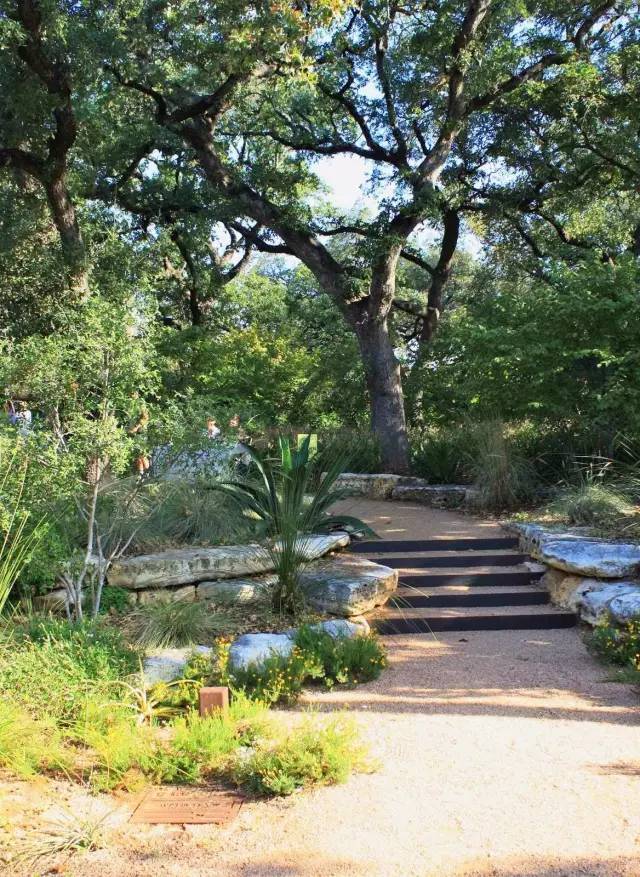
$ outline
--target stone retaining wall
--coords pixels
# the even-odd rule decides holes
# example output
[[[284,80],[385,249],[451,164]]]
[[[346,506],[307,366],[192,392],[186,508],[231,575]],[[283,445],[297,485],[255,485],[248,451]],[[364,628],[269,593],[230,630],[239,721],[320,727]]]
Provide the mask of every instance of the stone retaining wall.
[[[255,545],[243,546],[222,546],[214,548],[186,548],[125,558],[114,564],[108,574],[108,584],[126,589],[139,604],[146,604],[158,601],[211,601],[224,604],[251,604],[259,600],[277,580],[273,572],[273,558],[265,549]],[[341,555],[335,553],[349,543],[349,534],[340,532],[327,535],[310,535],[301,544],[301,552],[309,562],[301,573],[301,583],[310,605],[321,612],[344,617],[359,616],[383,604],[397,587],[398,571],[351,554]],[[64,609],[67,592],[57,589],[41,598],[41,604],[52,610]]]
[[[533,524],[508,524],[504,527],[519,536],[521,548],[548,567],[540,582],[548,589],[553,603],[577,613],[584,622],[594,625],[609,619],[622,624],[635,616],[640,616],[640,545],[600,539],[592,536],[587,528],[576,528],[570,531]]]
[[[390,474],[371,474],[343,473],[336,481],[336,487],[347,492],[351,496],[360,496],[372,499],[377,499],[416,502],[433,508],[458,508],[472,503],[476,493],[473,487],[465,485],[432,485],[423,479]]]

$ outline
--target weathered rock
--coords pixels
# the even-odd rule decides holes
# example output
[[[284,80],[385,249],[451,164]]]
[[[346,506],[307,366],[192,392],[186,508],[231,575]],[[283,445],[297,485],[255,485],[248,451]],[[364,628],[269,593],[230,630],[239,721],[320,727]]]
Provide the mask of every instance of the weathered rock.
[[[353,619],[331,619],[312,626],[313,630],[322,630],[334,638],[352,638],[370,633],[370,627],[366,619],[357,616],[357,622]]]
[[[640,585],[636,584],[632,584],[627,592],[623,593],[611,600],[609,606],[609,610],[612,617],[616,622],[622,624],[634,618],[640,618]]]
[[[229,651],[229,668],[234,669],[245,669],[252,665],[260,665],[268,658],[274,656],[287,657],[291,652],[294,646],[294,639],[289,633],[256,633],[254,634],[246,634],[237,638],[232,644]]]
[[[336,481],[334,486],[338,489],[342,490],[353,496],[364,496],[374,499],[385,499],[390,497],[393,490],[402,479],[402,476],[390,474],[372,474],[342,473]]]
[[[33,602],[36,607],[46,611],[57,612],[65,609],[68,599],[67,591],[63,588],[57,588],[35,597]]]
[[[385,603],[391,594],[397,587],[398,571],[372,562],[354,555],[343,555],[318,563],[303,571],[301,578],[301,586],[310,605],[317,610],[344,617],[361,615]]]
[[[235,578],[273,571],[273,564],[268,552],[258,545],[222,546],[214,548],[185,548],[126,558],[114,563],[109,572],[109,584],[131,589],[145,589],[163,588],[217,579]],[[326,535],[314,535],[305,537],[300,552],[310,561],[348,544],[349,536],[345,533],[333,533]]]
[[[144,605],[156,602],[172,602],[181,600],[188,602],[192,602],[196,600],[196,589],[194,585],[188,585],[175,588],[167,589],[142,590],[137,592],[137,602]]]
[[[554,604],[566,609],[571,609],[575,611],[575,596],[585,581],[582,577],[568,574],[564,571],[551,568],[546,568],[547,570],[540,580],[540,584],[547,589]]]
[[[582,620],[590,624],[597,624],[605,620],[610,613],[610,605],[614,599],[626,594],[631,590],[636,590],[638,587],[628,582],[608,583],[593,579],[584,579],[582,583],[569,602],[569,607],[578,613]]]
[[[269,589],[277,580],[276,576],[258,576],[254,578],[230,579],[223,579],[215,581],[207,581],[199,583],[196,590],[197,600],[210,600],[223,604],[252,604],[261,599]]]
[[[349,639],[370,633],[370,626],[364,617],[358,616],[354,616],[348,620],[340,618],[331,619],[308,626],[311,630],[320,632],[323,631],[336,639],[341,638],[345,638]],[[298,628],[291,628],[283,632],[295,639]]]
[[[400,484],[393,489],[391,498],[398,501],[413,501],[430,507],[441,508],[457,508],[472,501],[477,492],[474,488],[463,485],[408,485]]]
[[[563,539],[543,540],[535,555],[540,560],[555,568],[579,575],[600,578],[623,578],[640,574],[640,545],[599,541],[583,539]]]
[[[574,527],[567,529],[566,525],[548,526],[535,523],[526,523],[506,521],[501,524],[506,530],[519,536],[521,549],[534,555],[546,541],[603,541],[593,538],[591,527]]]
[[[288,657],[294,647],[298,628],[292,628],[280,633],[266,633],[246,634],[237,638],[231,645],[229,653],[229,665],[231,669],[245,669],[251,665],[259,666],[266,660],[275,655],[283,657]],[[350,619],[332,619],[310,626],[313,630],[324,631],[335,639],[342,638],[349,639],[368,634],[370,630],[368,623],[364,618]]]
[[[149,655],[142,664],[146,686],[151,687],[159,682],[170,682],[181,677],[189,658],[195,653],[212,656],[213,649],[204,645],[179,649],[163,649]]]

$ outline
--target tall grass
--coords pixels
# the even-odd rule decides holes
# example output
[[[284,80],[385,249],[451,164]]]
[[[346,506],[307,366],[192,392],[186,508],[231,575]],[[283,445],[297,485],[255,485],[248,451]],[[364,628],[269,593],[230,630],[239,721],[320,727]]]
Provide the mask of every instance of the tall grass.
[[[128,636],[137,646],[157,648],[187,646],[212,642],[215,637],[228,633],[232,626],[233,618],[231,612],[218,608],[214,609],[206,602],[188,602],[184,600],[159,600],[152,603],[138,606],[127,615],[125,626]]]
[[[2,612],[10,596],[12,589],[28,562],[41,536],[41,526],[28,527],[29,517],[28,511],[23,507],[22,499],[26,476],[26,466],[18,466],[16,452],[8,459],[0,457],[0,613]]]
[[[519,452],[514,443],[509,441],[504,424],[499,419],[479,424],[476,428],[473,455],[468,459],[467,470],[472,477],[476,492],[475,503],[480,509],[498,511],[514,509],[531,502],[534,496],[537,480],[533,463]]]

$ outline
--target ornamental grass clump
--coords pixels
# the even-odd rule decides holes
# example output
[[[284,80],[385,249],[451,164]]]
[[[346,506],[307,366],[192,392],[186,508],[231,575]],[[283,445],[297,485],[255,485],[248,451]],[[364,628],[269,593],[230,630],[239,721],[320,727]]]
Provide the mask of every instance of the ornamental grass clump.
[[[127,615],[125,625],[126,634],[136,646],[148,648],[162,648],[194,645],[210,642],[216,637],[226,632],[233,626],[234,618],[232,611],[216,607],[215,611],[207,602],[198,602],[183,600],[173,600],[166,598],[138,606]]]

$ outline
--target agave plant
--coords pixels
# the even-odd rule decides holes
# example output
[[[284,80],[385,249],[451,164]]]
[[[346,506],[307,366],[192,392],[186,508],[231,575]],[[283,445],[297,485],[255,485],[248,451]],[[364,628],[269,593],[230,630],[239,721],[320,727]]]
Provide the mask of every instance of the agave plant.
[[[300,585],[300,571],[309,558],[308,541],[309,534],[328,532],[340,528],[375,535],[360,519],[350,516],[329,514],[330,507],[346,495],[345,491],[335,487],[335,482],[345,467],[345,460],[337,457],[322,467],[322,458],[310,454],[310,436],[306,436],[297,449],[293,449],[287,437],[278,438],[278,456],[274,461],[250,450],[253,465],[247,478],[221,483],[215,487],[232,498],[245,512],[261,522],[268,552],[277,575],[277,582],[273,590],[273,603],[276,610],[286,614],[295,614],[301,607],[303,600]]]

